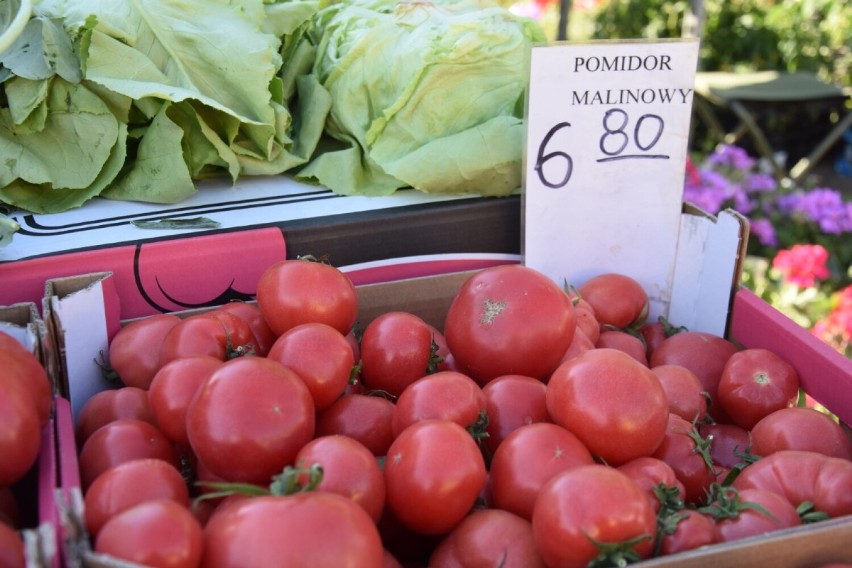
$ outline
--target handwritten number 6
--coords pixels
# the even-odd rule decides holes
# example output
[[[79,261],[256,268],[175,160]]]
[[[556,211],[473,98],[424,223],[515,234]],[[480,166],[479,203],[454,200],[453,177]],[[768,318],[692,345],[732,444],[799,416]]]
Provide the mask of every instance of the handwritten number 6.
[[[540,181],[544,186],[552,188],[560,188],[567,184],[571,177],[573,170],[573,160],[570,155],[562,151],[558,151],[545,153],[545,148],[548,144],[553,136],[560,130],[571,126],[569,122],[563,122],[556,125],[549,130],[539,147],[535,168]],[[546,162],[555,158],[563,158],[565,161],[565,173],[562,179],[557,182],[552,182],[547,179],[542,168]]]

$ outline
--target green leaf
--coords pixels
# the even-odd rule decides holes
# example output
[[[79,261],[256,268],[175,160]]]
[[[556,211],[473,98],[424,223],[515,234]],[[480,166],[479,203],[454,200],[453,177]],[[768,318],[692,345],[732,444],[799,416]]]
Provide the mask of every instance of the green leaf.
[[[22,33],[7,51],[0,53],[0,63],[17,76],[35,80],[48,78],[55,74],[74,84],[82,79],[79,61],[74,52],[71,40],[61,25],[46,17],[38,16],[28,21]]]
[[[20,228],[20,225],[13,219],[0,213],[0,248],[4,247],[11,243],[14,235]]]

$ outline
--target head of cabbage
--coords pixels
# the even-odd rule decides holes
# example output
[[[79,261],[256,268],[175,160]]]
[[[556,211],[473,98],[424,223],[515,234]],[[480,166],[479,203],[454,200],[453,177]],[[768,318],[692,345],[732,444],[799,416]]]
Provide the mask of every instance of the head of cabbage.
[[[524,95],[528,80],[529,46],[547,39],[537,22],[515,15],[503,7],[478,0],[354,0],[331,4],[317,13],[311,30],[301,39],[312,43],[315,57],[311,73],[331,97],[331,108],[324,126],[324,140],[310,162],[296,173],[298,178],[318,183],[345,195],[386,195],[407,186],[428,193],[475,194],[493,196],[508,195],[520,187],[524,129]]]

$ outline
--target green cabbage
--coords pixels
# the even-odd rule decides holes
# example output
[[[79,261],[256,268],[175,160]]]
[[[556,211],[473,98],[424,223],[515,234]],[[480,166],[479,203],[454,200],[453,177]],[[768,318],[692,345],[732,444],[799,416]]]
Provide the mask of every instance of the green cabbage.
[[[316,54],[312,72],[331,97],[332,105],[325,127],[326,139],[313,159],[296,174],[300,179],[315,181],[341,194],[386,195],[406,186],[430,193],[472,193],[486,195],[506,195],[520,187],[524,129],[523,118],[524,93],[528,78],[528,50],[532,43],[546,40],[543,30],[531,19],[516,16],[501,6],[470,0],[453,2],[358,0],[336,3],[317,13],[313,36],[306,34],[302,41],[314,43]]]

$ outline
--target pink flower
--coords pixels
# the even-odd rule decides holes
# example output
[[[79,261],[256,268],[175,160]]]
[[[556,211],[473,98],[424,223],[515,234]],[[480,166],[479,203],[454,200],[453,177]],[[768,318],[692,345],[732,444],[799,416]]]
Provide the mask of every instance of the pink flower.
[[[803,288],[814,286],[817,280],[825,280],[830,274],[826,265],[829,253],[823,246],[819,245],[800,244],[784,250],[779,250],[772,263],[773,268],[782,273],[785,281]]]
[[[835,308],[826,317],[815,324],[812,329],[812,333],[841,352],[848,352],[852,343],[852,285],[838,293],[838,302]]]

